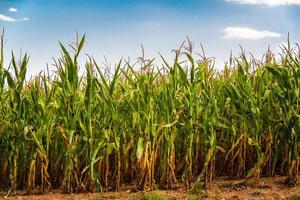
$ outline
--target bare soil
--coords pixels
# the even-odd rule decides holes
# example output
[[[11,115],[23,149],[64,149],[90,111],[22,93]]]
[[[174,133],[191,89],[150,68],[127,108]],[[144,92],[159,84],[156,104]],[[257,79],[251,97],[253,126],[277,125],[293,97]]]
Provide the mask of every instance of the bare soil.
[[[58,190],[52,191],[51,193],[44,195],[26,195],[26,192],[22,191],[18,191],[11,197],[5,197],[5,192],[0,193],[0,199],[23,200],[91,200],[114,199],[138,199],[148,200],[180,199],[190,199],[188,200],[202,199],[237,200],[248,199],[275,199],[273,200],[281,199],[300,200],[300,186],[292,187],[287,187],[283,185],[284,177],[268,177],[266,178],[262,177],[259,182],[255,181],[250,181],[245,184],[238,184],[242,181],[238,180],[218,179],[213,182],[207,190],[198,189],[193,191],[185,189],[184,187],[176,190],[160,190],[145,192],[132,192],[125,188],[119,192],[90,193],[76,194],[63,194]]]

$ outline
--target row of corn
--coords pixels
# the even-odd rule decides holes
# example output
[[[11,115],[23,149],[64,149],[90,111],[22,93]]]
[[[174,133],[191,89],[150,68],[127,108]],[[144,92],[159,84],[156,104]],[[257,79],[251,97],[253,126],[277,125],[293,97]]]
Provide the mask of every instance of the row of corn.
[[[193,45],[189,42],[176,51],[172,62],[168,62],[161,55],[162,67],[155,65],[155,60],[142,57],[134,64],[123,59],[113,69],[108,70],[97,64],[92,57],[87,56],[86,64],[79,69],[79,56],[85,41],[85,36],[69,47],[60,44],[62,57],[54,61],[56,69],[52,75],[48,70],[29,80],[25,80],[29,59],[27,55],[18,60],[12,53],[10,65],[4,67],[3,44],[2,36],[0,61],[0,188],[12,191],[19,189],[31,191],[37,190],[46,191],[52,188],[61,188],[67,192],[84,191],[117,190],[127,184],[140,190],[157,188],[172,189],[183,183],[190,187],[196,184],[208,186],[213,179],[219,177],[238,178],[246,181],[264,176],[283,175],[287,177],[284,183],[296,186],[299,173],[300,131],[300,55],[298,50],[290,46],[282,47],[282,53],[276,57],[268,50],[262,60],[247,58],[243,52],[240,57],[230,59],[222,70],[215,69],[213,59],[193,52]]]

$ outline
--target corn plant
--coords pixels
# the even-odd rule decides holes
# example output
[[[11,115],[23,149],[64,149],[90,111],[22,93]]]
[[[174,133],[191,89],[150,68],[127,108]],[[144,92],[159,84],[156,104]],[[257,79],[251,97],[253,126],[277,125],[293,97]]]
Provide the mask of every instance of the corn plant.
[[[223,176],[242,179],[244,184],[253,179],[259,182],[259,176],[285,175],[287,185],[294,185],[298,184],[299,166],[299,153],[300,109],[299,105],[300,59],[298,50],[289,47],[283,48],[281,59],[276,59],[269,49],[262,60],[247,58],[244,52],[237,58],[232,57],[222,70],[217,70],[213,59],[205,56],[204,50],[199,54],[195,53],[190,39],[175,52],[174,60],[168,61],[161,55],[162,67],[156,65],[156,59],[146,59],[143,54],[135,64],[122,58],[112,70],[97,63],[92,56],[87,56],[86,63],[82,64],[78,61],[85,42],[85,35],[71,45],[67,46],[60,43],[61,57],[54,60],[55,72],[51,76],[48,70],[39,74],[30,80],[26,80],[26,72],[29,67],[29,58],[26,54],[18,60],[12,52],[11,62],[6,67],[4,61],[4,40],[2,35],[0,42],[0,150],[0,187],[12,192],[18,189],[23,189],[32,192],[39,190],[43,192],[58,188],[66,192],[119,190],[125,185],[131,185],[138,190],[161,188],[169,189],[176,188],[183,182],[188,187],[200,185],[208,187],[215,178]]]

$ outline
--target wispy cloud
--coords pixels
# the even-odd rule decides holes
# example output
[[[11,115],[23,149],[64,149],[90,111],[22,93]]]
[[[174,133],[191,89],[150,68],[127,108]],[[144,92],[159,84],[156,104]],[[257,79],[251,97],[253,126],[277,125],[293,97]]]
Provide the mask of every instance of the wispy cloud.
[[[258,5],[275,6],[292,5],[300,5],[300,0],[224,0],[227,2],[232,2],[241,4]]]
[[[11,22],[19,22],[30,21],[30,19],[25,17],[23,18],[15,19],[17,18],[12,18],[12,17],[1,14],[0,15],[0,21]]]
[[[3,21],[10,22],[14,22],[17,20],[13,18],[12,17],[0,14],[0,20]]]
[[[18,9],[14,7],[11,7],[7,10],[10,12],[18,12]]]
[[[281,34],[279,33],[269,31],[265,30],[262,31],[253,29],[246,27],[226,27],[224,31],[224,37],[227,38],[232,38],[249,39],[253,39],[272,38],[276,38],[281,37]]]
[[[22,18],[17,20],[20,21],[22,22],[23,21],[30,21],[30,19],[26,17]]]
[[[137,24],[144,27],[150,27],[151,28],[155,27],[159,27],[161,24],[157,22],[151,21],[145,21],[147,22],[142,22]]]

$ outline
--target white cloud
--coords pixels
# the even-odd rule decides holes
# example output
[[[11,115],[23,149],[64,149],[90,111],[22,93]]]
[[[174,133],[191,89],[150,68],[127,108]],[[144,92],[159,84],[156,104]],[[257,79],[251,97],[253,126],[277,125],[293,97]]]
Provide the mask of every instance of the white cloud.
[[[14,7],[11,7],[7,10],[10,12],[17,12],[18,10],[18,9]]]
[[[159,27],[161,24],[157,22],[148,21],[146,22],[142,22],[137,25],[139,25],[144,27],[148,27],[152,28],[155,27]]]
[[[261,31],[245,27],[226,27],[224,31],[224,37],[227,38],[232,38],[249,39],[253,39],[272,38],[276,38],[281,37],[281,34],[279,33],[269,31],[265,30]]]
[[[24,17],[25,18],[16,19],[9,16],[8,16],[1,14],[0,15],[0,21],[11,22],[19,22],[28,21],[31,19]]]
[[[3,21],[10,22],[14,22],[17,20],[13,18],[5,15],[0,14],[0,20]]]
[[[287,5],[300,5],[300,0],[224,0],[227,2],[232,2],[241,4],[258,5],[276,6]]]
[[[22,18],[17,21],[30,21],[30,19],[26,17]]]

